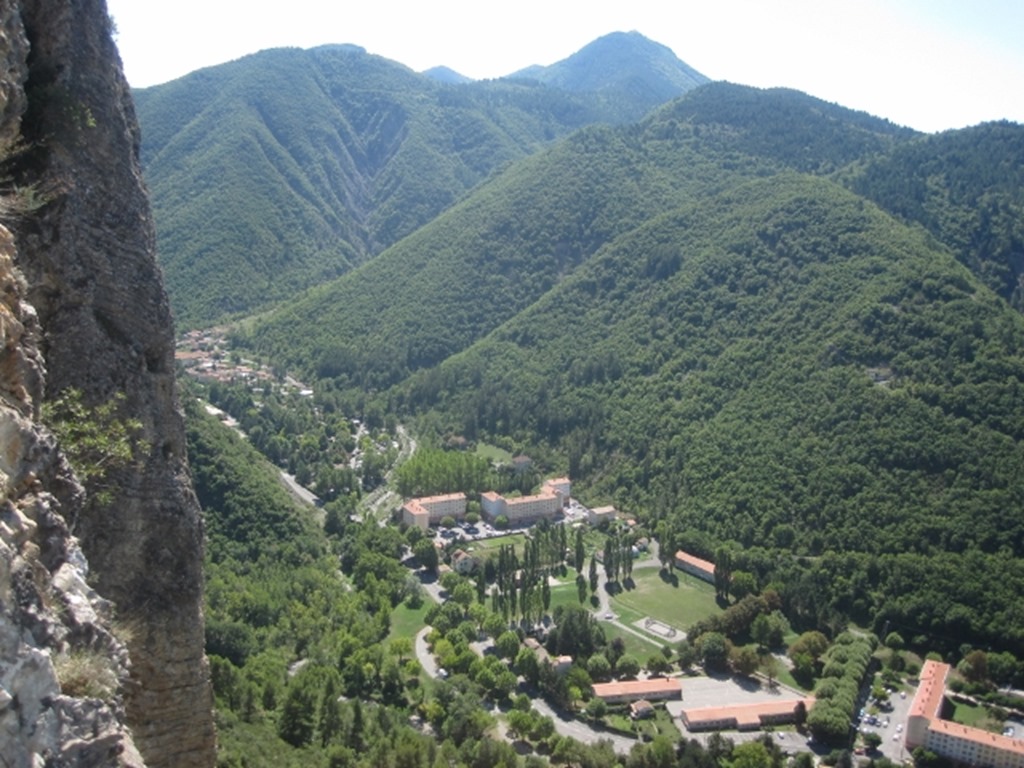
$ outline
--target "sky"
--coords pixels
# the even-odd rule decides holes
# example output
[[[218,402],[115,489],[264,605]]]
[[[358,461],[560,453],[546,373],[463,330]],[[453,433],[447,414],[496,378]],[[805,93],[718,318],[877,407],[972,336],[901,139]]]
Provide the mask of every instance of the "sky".
[[[1024,123],[1024,1],[1012,0],[520,0],[514,3],[456,0],[107,0],[128,82],[137,88],[170,81],[200,68],[225,62],[267,48],[288,46],[306,48],[329,43],[352,43],[418,71],[443,64],[473,79],[500,77],[533,64],[547,65],[559,61],[605,33],[634,30],[672,49],[677,57],[710,78],[759,87],[789,87],[926,132],[965,127],[989,120],[1006,119]]]

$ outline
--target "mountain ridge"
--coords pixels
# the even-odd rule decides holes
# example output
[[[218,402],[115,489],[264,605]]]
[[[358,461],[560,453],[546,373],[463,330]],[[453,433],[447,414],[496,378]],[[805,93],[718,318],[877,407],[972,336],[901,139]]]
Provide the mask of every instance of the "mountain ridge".
[[[158,223],[158,246],[178,320],[188,326],[260,309],[353,268],[430,220],[498,169],[587,124],[638,120],[649,104],[620,100],[617,92],[571,92],[534,81],[498,80],[452,84],[439,81],[355,46],[343,45],[309,49],[273,49],[191,74],[179,80],[134,92],[144,136],[142,153]]]

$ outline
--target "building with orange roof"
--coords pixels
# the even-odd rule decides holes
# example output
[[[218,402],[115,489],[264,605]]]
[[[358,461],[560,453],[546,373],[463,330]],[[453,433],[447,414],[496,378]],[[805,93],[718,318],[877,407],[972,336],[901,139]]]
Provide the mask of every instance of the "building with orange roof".
[[[446,517],[451,517],[457,520],[464,518],[466,511],[466,497],[464,493],[450,494],[412,499],[404,504],[401,511],[403,523],[410,527],[415,526],[423,530],[439,523]]]
[[[596,683],[592,685],[594,695],[602,699],[607,703],[631,702],[645,699],[650,701],[682,698],[682,684],[678,678],[652,678],[643,680],[621,681],[605,683]]]
[[[571,488],[568,477],[545,481],[539,494],[515,498],[506,498],[492,491],[481,494],[481,506],[484,516],[492,522],[504,514],[511,525],[522,525],[542,519],[552,519],[558,516],[568,500]]]
[[[803,702],[806,714],[814,704],[814,696],[798,699],[790,699],[782,701],[765,701],[732,706],[684,708],[681,713],[681,720],[689,731],[709,730],[754,730],[770,725],[784,724],[795,722],[798,705]]]
[[[675,566],[680,569],[710,583],[714,583],[714,577],[715,565],[711,562],[695,556],[682,550],[678,550],[675,555]]]
[[[946,680],[950,671],[950,665],[933,660],[925,660],[919,676],[919,684],[910,708],[907,721],[905,742],[909,750],[925,744],[926,733],[930,723],[941,718],[941,711],[944,699]]]
[[[963,764],[985,768],[1024,768],[1024,739],[1018,739],[953,722],[942,718],[946,682],[951,669],[950,665],[928,659],[922,667],[918,689],[912,702],[907,724],[905,744],[909,751],[921,746],[934,753]]]

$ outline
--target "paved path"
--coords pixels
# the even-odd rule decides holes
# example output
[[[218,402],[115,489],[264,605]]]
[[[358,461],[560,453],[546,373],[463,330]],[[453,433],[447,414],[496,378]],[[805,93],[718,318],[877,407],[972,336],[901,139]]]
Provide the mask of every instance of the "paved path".
[[[575,718],[565,718],[542,699],[536,697],[533,701],[533,708],[541,714],[551,718],[554,723],[556,732],[563,736],[567,736],[587,744],[594,744],[602,740],[611,741],[614,751],[620,754],[626,754],[638,743],[636,739],[625,737],[618,734],[597,730],[585,723]]]
[[[435,660],[429,649],[426,639],[427,634],[431,631],[431,627],[427,626],[422,629],[416,636],[414,642],[414,649],[417,659],[425,673],[432,678],[438,678],[438,668]]]

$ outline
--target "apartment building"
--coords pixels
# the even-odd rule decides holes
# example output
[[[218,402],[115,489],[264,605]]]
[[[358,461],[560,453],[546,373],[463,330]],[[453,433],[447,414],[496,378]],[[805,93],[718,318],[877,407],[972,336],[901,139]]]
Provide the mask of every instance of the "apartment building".
[[[446,517],[451,517],[456,520],[460,520],[465,517],[466,509],[466,496],[462,493],[451,494],[413,499],[404,504],[401,511],[402,517],[402,522],[408,526],[415,526],[425,531],[432,525],[437,525]]]
[[[481,494],[481,505],[484,517],[492,522],[503,514],[512,526],[524,525],[543,519],[554,519],[559,515],[570,497],[570,482],[568,477],[545,481],[539,494],[515,498],[506,498],[492,491]]]
[[[948,664],[927,659],[922,667],[918,688],[912,703],[907,722],[905,745],[909,751],[921,746],[936,754],[961,763],[982,768],[1024,768],[1024,739],[1018,739],[949,721],[942,717],[946,684],[951,668]]]

